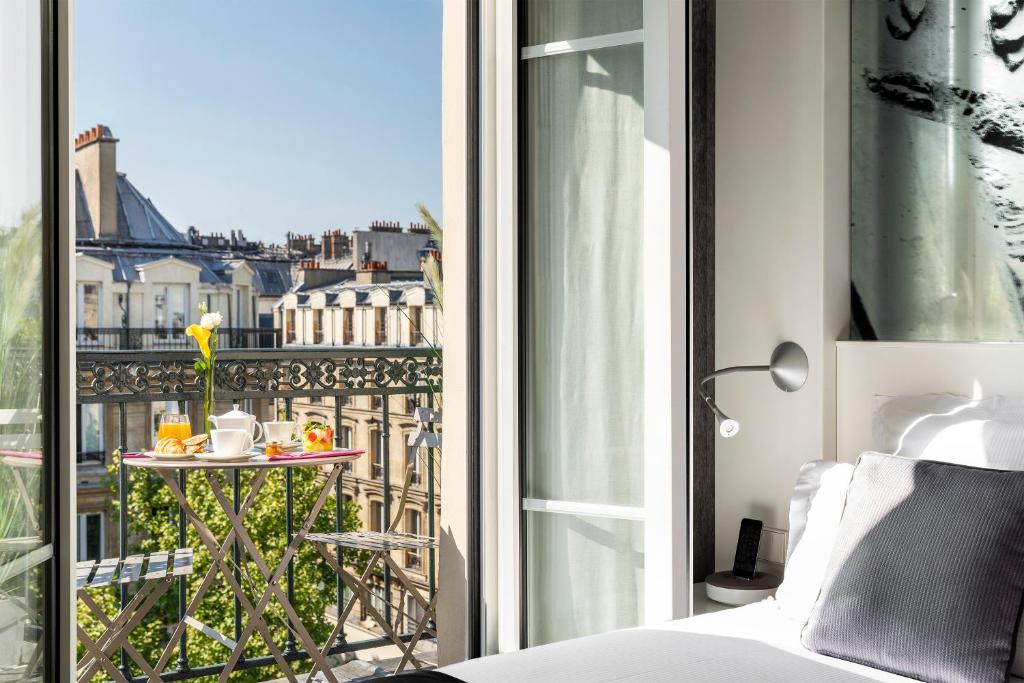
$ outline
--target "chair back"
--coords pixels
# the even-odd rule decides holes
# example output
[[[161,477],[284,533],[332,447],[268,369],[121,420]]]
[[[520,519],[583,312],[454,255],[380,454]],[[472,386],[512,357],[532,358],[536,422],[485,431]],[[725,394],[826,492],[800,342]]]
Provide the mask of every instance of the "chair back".
[[[0,450],[22,451],[31,450],[38,451],[41,447],[41,412],[37,409],[0,409]]]
[[[414,418],[419,424],[418,431],[410,435],[407,442],[409,447],[418,449],[425,448],[439,448],[441,444],[441,434],[435,431],[434,426],[441,423],[441,411],[436,409],[421,407],[417,407],[414,414]],[[406,504],[414,470],[414,462],[408,462],[406,468],[405,478],[396,512],[387,529],[389,533],[396,530],[401,520]]]

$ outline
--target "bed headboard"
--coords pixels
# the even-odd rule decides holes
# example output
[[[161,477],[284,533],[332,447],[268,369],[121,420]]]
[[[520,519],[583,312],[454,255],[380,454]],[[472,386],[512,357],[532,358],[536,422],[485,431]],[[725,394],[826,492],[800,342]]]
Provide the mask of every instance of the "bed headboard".
[[[840,462],[853,462],[861,452],[873,449],[872,420],[876,395],[909,395],[933,393],[949,393],[979,398],[995,395],[1024,396],[1024,343],[884,342],[853,342],[837,341],[837,457]]]

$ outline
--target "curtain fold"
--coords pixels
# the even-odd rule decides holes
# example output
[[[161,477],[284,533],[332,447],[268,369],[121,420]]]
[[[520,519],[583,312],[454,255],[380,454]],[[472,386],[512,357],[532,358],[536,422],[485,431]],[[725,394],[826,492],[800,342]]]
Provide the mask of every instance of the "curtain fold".
[[[643,507],[643,338],[642,257],[643,235],[643,45],[634,44],[533,59],[526,62],[524,222],[526,357],[524,422],[525,494],[528,498],[633,507]],[[530,511],[526,525],[527,628],[530,645],[635,625],[641,618],[643,562],[643,523],[632,520]],[[563,3],[534,0],[527,6],[530,43],[639,28],[642,3],[577,0]]]

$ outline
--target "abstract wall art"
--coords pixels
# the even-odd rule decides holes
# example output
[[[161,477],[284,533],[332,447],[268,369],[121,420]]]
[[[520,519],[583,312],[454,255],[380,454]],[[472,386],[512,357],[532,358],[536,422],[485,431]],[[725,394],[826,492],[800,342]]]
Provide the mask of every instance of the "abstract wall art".
[[[854,338],[889,340],[1024,340],[1024,0],[852,0],[851,147],[851,315]]]

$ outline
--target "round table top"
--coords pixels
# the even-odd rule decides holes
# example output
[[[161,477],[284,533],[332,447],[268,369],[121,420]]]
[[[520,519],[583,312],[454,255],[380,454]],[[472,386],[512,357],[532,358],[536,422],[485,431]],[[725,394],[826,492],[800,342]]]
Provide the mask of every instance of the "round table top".
[[[245,469],[280,468],[336,464],[354,460],[363,455],[365,451],[360,450],[334,455],[330,455],[319,457],[300,457],[271,460],[265,455],[255,456],[249,460],[226,462],[193,459],[173,460],[160,460],[146,456],[140,457],[127,457],[122,460],[126,466],[151,469],[197,470],[226,469]]]

